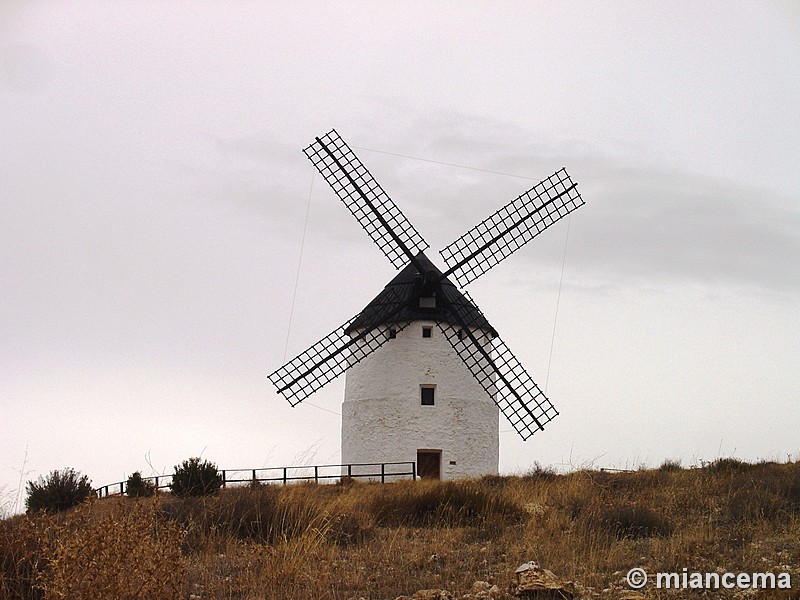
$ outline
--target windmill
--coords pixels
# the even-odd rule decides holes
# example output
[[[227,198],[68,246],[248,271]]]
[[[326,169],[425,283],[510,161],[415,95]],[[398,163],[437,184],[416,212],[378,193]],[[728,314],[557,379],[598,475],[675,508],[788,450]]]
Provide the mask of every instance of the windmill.
[[[303,150],[305,154],[399,273],[361,312],[267,377],[293,407],[347,370],[342,417],[342,464],[415,461],[420,476],[449,478],[497,473],[499,452],[498,411],[502,413],[524,441],[541,429],[559,413],[502,340],[472,299],[450,281],[466,286],[566,215],[584,204],[575,184],[563,168],[501,208],[439,252],[448,268],[439,270],[424,253],[430,247],[334,129]]]

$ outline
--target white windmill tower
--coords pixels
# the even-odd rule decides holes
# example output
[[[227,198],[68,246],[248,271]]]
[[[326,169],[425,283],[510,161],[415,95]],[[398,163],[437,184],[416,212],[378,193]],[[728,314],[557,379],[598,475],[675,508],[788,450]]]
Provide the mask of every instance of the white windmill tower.
[[[506,205],[440,252],[449,269],[442,273],[425,255],[426,243],[334,129],[303,150],[372,239],[400,272],[360,313],[268,377],[293,406],[347,370],[342,426],[342,464],[415,461],[419,475],[452,479],[498,472],[498,411],[502,412],[524,440],[559,414],[504,343],[471,299],[450,282],[450,276],[464,287],[554,223],[584,203],[575,185],[563,168]]]

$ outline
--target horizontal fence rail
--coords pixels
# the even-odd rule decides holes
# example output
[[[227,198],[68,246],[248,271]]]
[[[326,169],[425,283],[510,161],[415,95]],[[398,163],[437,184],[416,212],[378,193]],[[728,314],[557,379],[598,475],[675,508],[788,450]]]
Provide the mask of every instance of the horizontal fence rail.
[[[357,463],[351,464],[274,467],[251,469],[229,469],[219,470],[222,487],[257,483],[286,485],[293,482],[312,481],[316,483],[328,483],[351,479],[369,479],[384,483],[406,478],[416,479],[416,462],[390,462],[388,463]],[[116,495],[126,495],[127,481],[121,481],[96,488],[95,492],[98,498]],[[153,486],[157,490],[170,488],[173,475],[142,477],[142,481]]]

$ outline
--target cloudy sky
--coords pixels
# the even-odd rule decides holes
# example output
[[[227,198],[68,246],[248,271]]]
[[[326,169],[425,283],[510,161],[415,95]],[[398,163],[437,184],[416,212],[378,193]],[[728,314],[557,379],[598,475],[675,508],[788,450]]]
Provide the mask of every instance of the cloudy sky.
[[[187,457],[201,455],[227,468],[338,462],[342,378],[293,410],[270,386],[264,376],[360,310],[394,274],[393,268],[356,224],[300,150],[334,126],[432,246],[430,255],[554,170],[566,165],[587,205],[468,287],[473,297],[562,413],[547,429],[524,443],[501,420],[501,470],[524,471],[535,461],[563,468],[656,466],[669,457],[690,464],[723,456],[783,460],[800,457],[800,15],[796,2],[662,3],[521,2],[179,3],[2,3],[0,12],[0,491],[7,507],[20,482],[68,465],[88,474],[96,485],[118,481],[134,470],[162,474]]]

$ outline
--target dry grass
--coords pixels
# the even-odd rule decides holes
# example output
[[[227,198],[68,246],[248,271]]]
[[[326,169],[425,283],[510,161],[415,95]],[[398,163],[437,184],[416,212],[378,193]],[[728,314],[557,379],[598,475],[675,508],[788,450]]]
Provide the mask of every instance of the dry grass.
[[[543,469],[518,477],[492,477],[460,482],[402,482],[386,484],[263,486],[225,490],[212,497],[177,499],[165,494],[151,499],[105,499],[63,515],[37,515],[0,521],[0,598],[286,598],[392,598],[426,588],[441,588],[464,595],[476,580],[486,580],[506,589],[516,566],[531,560],[607,599],[619,596],[623,574],[636,565],[651,571],[792,571],[795,590],[784,598],[797,597],[800,583],[800,464],[750,464],[727,460],[696,469],[667,468],[629,473],[578,472],[560,476]]]
[[[41,598],[45,599],[105,597],[112,598],[157,598],[174,597],[182,591],[187,560],[181,554],[182,531],[177,524],[162,517],[155,502],[126,503],[116,499],[104,503],[89,502],[67,514],[57,515],[38,514],[32,517],[20,517],[4,522],[0,535],[0,567],[2,571],[0,598]]]

